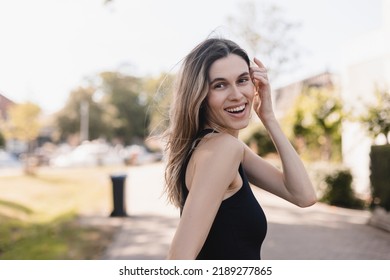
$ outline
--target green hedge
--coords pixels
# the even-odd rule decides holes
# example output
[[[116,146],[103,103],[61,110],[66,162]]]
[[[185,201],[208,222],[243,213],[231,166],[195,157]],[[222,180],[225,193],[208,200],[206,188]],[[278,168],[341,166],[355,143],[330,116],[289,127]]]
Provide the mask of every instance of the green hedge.
[[[2,133],[1,132],[0,130],[0,148],[1,148],[5,147],[5,143],[6,143],[5,139]]]
[[[326,175],[325,176],[325,182],[327,186],[321,199],[321,201],[334,206],[356,209],[362,209],[366,207],[364,201],[356,197],[351,185],[352,185],[353,178],[349,169],[337,169],[332,172]]]
[[[371,187],[371,191],[373,200],[372,206],[378,206],[382,207],[388,211],[390,211],[390,145],[381,145],[379,146],[372,146],[370,154],[370,169],[371,173],[370,175]]]
[[[276,153],[277,151],[272,140],[271,139],[268,133],[264,127],[259,125],[252,126],[252,129],[247,134],[242,140],[249,146],[256,149],[256,153],[257,153],[261,156],[265,157],[269,154]],[[255,147],[252,146],[255,145]]]

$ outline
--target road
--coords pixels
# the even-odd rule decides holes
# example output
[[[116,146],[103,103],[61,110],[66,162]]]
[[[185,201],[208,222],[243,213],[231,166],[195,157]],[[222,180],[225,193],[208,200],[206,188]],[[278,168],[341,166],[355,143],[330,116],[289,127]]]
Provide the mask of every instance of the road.
[[[308,208],[299,208],[259,189],[254,189],[255,195],[264,209],[268,222],[268,232],[262,248],[262,258],[270,260],[370,260],[390,260],[390,233],[373,227],[367,224],[371,214],[369,211],[354,210],[335,207],[320,203]],[[179,220],[178,211],[166,203],[163,193],[163,165],[159,163],[150,165],[131,167],[128,171],[126,190],[126,208],[129,218],[110,218],[117,219],[121,224],[121,228],[112,244],[106,252],[102,259],[136,259],[141,260],[164,259]]]

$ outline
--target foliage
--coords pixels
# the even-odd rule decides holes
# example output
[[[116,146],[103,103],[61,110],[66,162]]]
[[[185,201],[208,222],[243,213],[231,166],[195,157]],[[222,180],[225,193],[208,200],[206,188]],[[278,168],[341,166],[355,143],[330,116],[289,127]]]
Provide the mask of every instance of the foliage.
[[[385,91],[376,90],[375,94],[376,98],[375,102],[373,104],[367,105],[367,109],[365,114],[360,117],[360,120],[366,128],[369,134],[375,139],[378,135],[385,135],[386,143],[389,144],[389,138],[388,138],[390,130],[390,93]]]
[[[6,147],[5,146],[5,137],[4,137],[2,132],[0,130],[0,148]]]
[[[352,182],[352,176],[350,170],[346,169],[340,169],[335,172],[325,175],[325,182],[327,186],[321,200],[323,202],[340,207],[343,207],[357,209],[364,209],[364,202],[360,199],[356,197],[351,186]]]
[[[268,133],[263,125],[260,123],[255,124],[251,123],[240,138],[249,146],[259,155],[264,157],[269,154],[276,153],[276,149],[274,144]]]
[[[94,98],[96,91],[94,87],[90,86],[88,87],[80,87],[72,91],[63,109],[57,113],[56,120],[56,126],[59,130],[59,140],[65,140],[72,135],[80,133],[81,105],[84,101],[88,104],[89,110],[88,119],[89,117],[89,135],[92,140],[100,137],[109,135],[108,120],[106,119],[110,119],[108,112],[107,114],[108,109],[101,104],[97,103]],[[115,122],[111,122],[113,125]]]
[[[27,143],[28,148],[27,153],[23,154],[24,168],[24,172],[27,174],[34,175],[35,172],[36,162],[35,158],[31,157],[31,153],[33,149],[39,134],[41,127],[40,116],[41,110],[39,106],[35,104],[30,102],[13,105],[9,108],[8,115],[8,119],[2,123],[4,135],[6,139],[13,140],[18,140]]]
[[[56,116],[56,122],[58,129],[59,140],[63,141],[72,136],[80,134],[81,118],[81,104],[88,104],[89,139],[105,138],[111,140],[115,139],[124,144],[129,144],[133,142],[138,138],[143,139],[147,133],[149,121],[149,116],[147,110],[147,96],[143,93],[142,80],[136,77],[127,75],[117,72],[104,72],[94,79],[93,78],[88,86],[78,88],[71,92],[65,106]]]
[[[270,74],[271,78],[275,78],[279,73],[286,71],[286,66],[290,63],[297,59],[299,52],[293,39],[294,31],[299,25],[297,23],[289,21],[283,18],[283,11],[277,6],[264,3],[259,4],[253,0],[244,2],[243,6],[240,1],[240,14],[237,16],[229,16],[228,22],[237,35],[243,39],[252,55],[257,56],[265,63]]]
[[[147,113],[147,97],[142,90],[142,80],[139,78],[122,74],[118,72],[104,72],[100,74],[100,76],[102,82],[100,88],[104,95],[103,99],[103,103],[112,105],[116,111],[115,117],[118,122],[113,128],[114,137],[121,140],[125,144],[130,144],[133,140],[138,138],[143,139],[147,134],[147,128],[149,124],[149,117]]]
[[[283,121],[284,125],[290,129],[289,134],[294,140],[294,144],[300,154],[310,160],[332,160],[337,161],[341,159],[341,131],[342,119],[344,114],[341,100],[333,90],[322,88],[305,88],[295,101],[293,105]]]
[[[390,172],[389,174],[390,166],[390,145],[381,145],[379,146],[372,146],[370,154],[370,168],[371,172],[370,176],[372,197],[373,199],[373,206],[380,206],[390,212]]]
[[[174,79],[174,75],[166,73],[162,73],[157,77],[145,78],[143,81],[143,91],[147,94],[148,112],[149,117],[150,115],[149,133],[152,135],[158,135],[168,127],[169,119],[169,109],[171,101],[173,88]]]
[[[39,118],[41,111],[40,107],[32,102],[20,103],[22,104],[13,105],[9,110],[9,116],[7,121],[5,124],[4,135],[6,139],[15,139],[28,142],[35,140],[38,136],[41,125],[40,124]]]

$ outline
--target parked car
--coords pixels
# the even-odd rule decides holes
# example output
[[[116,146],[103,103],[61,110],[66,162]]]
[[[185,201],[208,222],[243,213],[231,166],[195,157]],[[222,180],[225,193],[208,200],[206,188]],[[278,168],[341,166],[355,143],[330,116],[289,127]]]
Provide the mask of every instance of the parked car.
[[[145,146],[139,145],[131,145],[124,148],[121,153],[125,163],[128,165],[139,165],[151,163],[161,161],[162,159],[162,154],[160,153],[152,152],[148,150]]]
[[[123,159],[120,155],[118,151],[106,143],[97,141],[98,142],[86,142],[67,152],[61,153],[50,160],[50,165],[60,167],[81,167],[102,166],[123,164]]]

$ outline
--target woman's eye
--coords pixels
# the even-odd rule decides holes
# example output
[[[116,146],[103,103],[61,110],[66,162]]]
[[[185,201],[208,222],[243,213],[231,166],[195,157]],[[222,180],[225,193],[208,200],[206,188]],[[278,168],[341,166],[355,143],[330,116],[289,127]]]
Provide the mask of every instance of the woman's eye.
[[[238,80],[238,83],[241,84],[245,83],[249,81],[249,78],[242,78]]]
[[[214,89],[219,89],[224,88],[224,84],[222,83],[218,83],[214,85]]]

